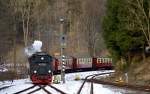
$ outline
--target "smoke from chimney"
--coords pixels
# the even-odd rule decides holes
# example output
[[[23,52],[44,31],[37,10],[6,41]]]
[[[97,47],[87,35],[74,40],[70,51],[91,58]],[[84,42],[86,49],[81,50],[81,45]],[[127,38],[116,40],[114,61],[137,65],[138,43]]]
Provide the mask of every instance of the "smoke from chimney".
[[[41,51],[42,46],[42,42],[43,41],[35,40],[33,44],[30,46],[25,48],[25,52],[28,57],[32,56],[33,54],[37,52],[41,52],[42,50]]]

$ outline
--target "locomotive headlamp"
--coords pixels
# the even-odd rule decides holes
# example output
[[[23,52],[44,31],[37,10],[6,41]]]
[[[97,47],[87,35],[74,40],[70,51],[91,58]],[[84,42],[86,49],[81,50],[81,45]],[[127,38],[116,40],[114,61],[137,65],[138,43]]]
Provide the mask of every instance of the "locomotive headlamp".
[[[44,57],[41,57],[41,60],[44,60]]]
[[[35,69],[34,71],[35,75],[37,72]]]
[[[51,73],[51,70],[49,70],[48,73]]]

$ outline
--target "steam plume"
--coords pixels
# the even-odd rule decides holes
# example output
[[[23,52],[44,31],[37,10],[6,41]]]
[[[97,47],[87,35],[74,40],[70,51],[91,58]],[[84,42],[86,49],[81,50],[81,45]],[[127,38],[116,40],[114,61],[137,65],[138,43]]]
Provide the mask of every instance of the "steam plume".
[[[30,46],[25,48],[25,52],[28,57],[33,56],[31,55],[37,52],[41,52],[42,45],[42,41],[36,40],[35,40],[33,44]]]

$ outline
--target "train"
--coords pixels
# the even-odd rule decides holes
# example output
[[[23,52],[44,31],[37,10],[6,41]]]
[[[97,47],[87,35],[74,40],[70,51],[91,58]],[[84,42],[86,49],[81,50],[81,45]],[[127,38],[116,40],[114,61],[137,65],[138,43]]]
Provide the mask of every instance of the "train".
[[[57,58],[50,55],[44,52],[38,52],[34,54],[29,58],[30,74],[30,78],[32,82],[32,83],[37,84],[48,84],[52,82],[53,75],[58,74],[61,72],[62,67],[64,68],[66,73],[82,71],[95,70],[102,68],[105,69],[113,69],[112,58],[96,57],[77,57],[79,58],[71,57],[65,57]],[[60,63],[63,62],[65,63]]]

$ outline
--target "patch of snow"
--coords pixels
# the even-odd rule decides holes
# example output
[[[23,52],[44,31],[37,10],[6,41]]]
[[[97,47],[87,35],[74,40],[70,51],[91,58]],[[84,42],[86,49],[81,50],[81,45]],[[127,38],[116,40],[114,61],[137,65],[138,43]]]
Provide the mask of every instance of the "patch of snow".
[[[32,94],[47,94],[44,90],[40,90],[34,93]],[[55,94],[54,92],[53,94]],[[26,92],[26,94],[27,94],[27,93]]]
[[[65,84],[52,84],[54,87],[59,88],[59,89],[64,91],[65,93],[70,94],[76,94],[79,89],[80,85],[81,87],[82,81],[68,81],[67,83],[67,80]],[[57,94],[57,93],[56,92],[56,94]]]
[[[6,68],[0,68],[0,72],[7,72],[9,70]]]
[[[83,79],[87,76],[89,75],[103,73],[114,72],[114,70],[101,70],[99,71],[94,71],[84,72],[72,73],[66,74],[65,79],[67,80],[65,81],[70,81],[75,79],[76,75],[77,75],[82,79]],[[103,74],[103,76],[104,76],[104,75]]]

